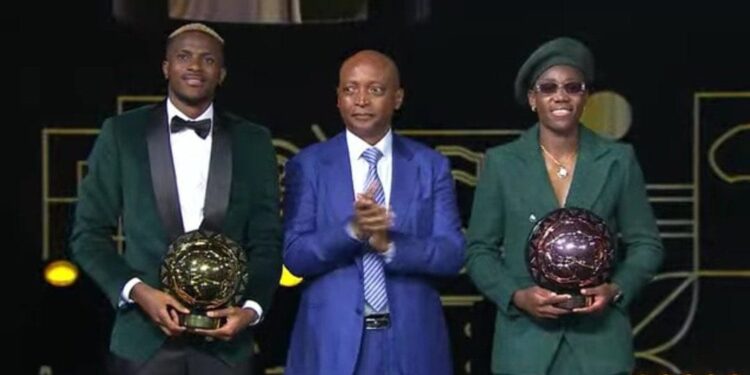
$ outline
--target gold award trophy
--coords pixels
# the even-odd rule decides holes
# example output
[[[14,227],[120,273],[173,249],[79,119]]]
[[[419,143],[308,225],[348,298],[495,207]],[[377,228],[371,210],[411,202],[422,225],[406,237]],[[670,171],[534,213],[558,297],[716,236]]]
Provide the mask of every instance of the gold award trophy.
[[[211,318],[206,315],[206,311],[223,308],[231,304],[238,305],[242,297],[248,278],[245,253],[239,245],[224,235],[201,229],[185,233],[177,238],[169,247],[161,268],[160,277],[164,288],[190,310],[190,314],[180,314],[180,324],[189,330],[198,329],[216,329],[222,324],[221,318]]]

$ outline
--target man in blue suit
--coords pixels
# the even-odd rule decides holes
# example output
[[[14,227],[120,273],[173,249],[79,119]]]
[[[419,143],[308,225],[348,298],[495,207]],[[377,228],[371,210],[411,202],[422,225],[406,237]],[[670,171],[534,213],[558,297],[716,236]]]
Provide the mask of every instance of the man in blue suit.
[[[366,50],[352,55],[341,66],[336,101],[347,130],[327,141],[307,147],[287,163],[285,182],[285,230],[284,261],[291,272],[306,279],[292,336],[285,373],[291,375],[452,374],[452,367],[448,337],[439,295],[431,283],[433,277],[457,275],[463,263],[464,247],[452,176],[447,158],[430,148],[392,133],[391,125],[392,113],[402,105],[404,94],[396,65],[390,58],[376,51]]]

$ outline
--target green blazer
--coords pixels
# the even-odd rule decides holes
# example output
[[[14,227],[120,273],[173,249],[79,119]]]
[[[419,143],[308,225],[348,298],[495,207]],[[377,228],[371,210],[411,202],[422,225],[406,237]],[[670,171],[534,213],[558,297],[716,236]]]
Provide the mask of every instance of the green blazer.
[[[548,178],[538,142],[538,123],[512,143],[489,149],[476,189],[467,237],[467,270],[478,289],[497,305],[492,361],[492,371],[496,373],[519,374],[544,374],[551,363],[562,338],[568,341],[586,374],[612,374],[631,370],[634,363],[632,336],[627,307],[656,273],[662,261],[663,249],[653,214],[647,198],[642,173],[631,146],[605,140],[580,125],[579,154],[566,206],[589,209],[605,219],[612,232],[621,234],[621,244],[616,251],[616,262],[612,279],[623,290],[623,299],[598,315],[569,315],[556,320],[534,318],[512,305],[514,291],[535,285],[527,268],[526,254],[527,238],[536,221],[559,206]]]
[[[88,173],[81,183],[71,239],[71,254],[73,259],[103,291],[117,311],[109,349],[120,356],[136,361],[145,361],[160,348],[166,337],[162,332],[136,304],[118,306],[122,289],[128,280],[136,276],[152,287],[160,288],[159,272],[163,257],[171,240],[183,232],[169,141],[169,131],[165,103],[143,107],[105,120],[88,161]],[[204,212],[204,224],[210,220],[214,228],[230,237],[242,246],[247,254],[249,279],[244,298],[256,301],[267,312],[281,273],[279,199],[276,158],[269,133],[266,129],[230,114],[215,111],[212,150]],[[246,329],[230,341],[201,342],[196,344],[229,362],[234,362],[252,355],[253,329]],[[112,239],[120,217],[126,240],[126,250],[120,256]]]

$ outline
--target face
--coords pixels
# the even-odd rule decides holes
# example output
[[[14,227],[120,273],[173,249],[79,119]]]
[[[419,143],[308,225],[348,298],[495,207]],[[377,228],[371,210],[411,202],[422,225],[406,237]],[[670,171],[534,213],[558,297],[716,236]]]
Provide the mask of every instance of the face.
[[[216,39],[202,32],[192,31],[177,35],[168,46],[165,60],[162,67],[164,76],[168,81],[169,94],[170,98],[176,106],[181,107],[205,109],[213,100],[217,86],[224,80],[226,73],[223,63],[223,51],[222,46]]]
[[[566,133],[576,129],[583,111],[588,96],[583,75],[578,69],[564,65],[557,65],[546,70],[537,80],[528,93],[528,100],[532,110],[536,110],[540,124],[550,130],[561,133]]]
[[[390,127],[393,114],[402,104],[404,93],[400,86],[395,64],[389,59],[383,55],[373,51],[365,51],[356,54],[344,62],[340,70],[339,84],[337,90],[337,106],[347,129],[370,144],[375,144],[385,135]]]

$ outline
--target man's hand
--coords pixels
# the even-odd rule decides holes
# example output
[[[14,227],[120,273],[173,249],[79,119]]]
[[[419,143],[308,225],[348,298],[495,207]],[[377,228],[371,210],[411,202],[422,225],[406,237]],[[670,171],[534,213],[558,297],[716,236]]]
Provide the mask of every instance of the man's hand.
[[[354,215],[352,227],[356,236],[362,240],[367,239],[379,232],[378,243],[382,242],[384,235],[387,245],[387,231],[392,224],[393,218],[391,213],[384,207],[377,204],[369,193],[358,194],[357,199],[354,204]]]
[[[244,329],[248,327],[250,323],[255,321],[257,318],[257,314],[255,310],[238,307],[231,307],[223,309],[210,311],[206,315],[212,318],[223,318],[227,320],[221,327],[212,330],[196,329],[194,332],[205,336],[225,341],[231,340],[236,335]]]
[[[566,294],[559,295],[549,290],[537,286],[533,286],[528,288],[518,290],[514,293],[512,298],[513,302],[517,307],[535,317],[540,318],[556,319],[561,315],[570,313],[570,310],[559,308],[553,305],[568,300],[572,297]]]
[[[619,292],[620,290],[616,284],[610,283],[606,283],[592,288],[587,288],[581,289],[581,294],[585,296],[593,297],[593,302],[590,306],[574,309],[573,312],[583,314],[588,314],[597,313],[603,311]]]
[[[167,336],[177,336],[186,330],[179,325],[179,319],[177,312],[188,314],[190,311],[181,304],[172,296],[157,289],[155,289],[142,282],[138,282],[131,290],[131,298],[150,318]]]
[[[379,253],[383,253],[387,251],[390,247],[390,243],[388,234],[387,230],[384,230],[373,233],[369,240],[370,247]]]

